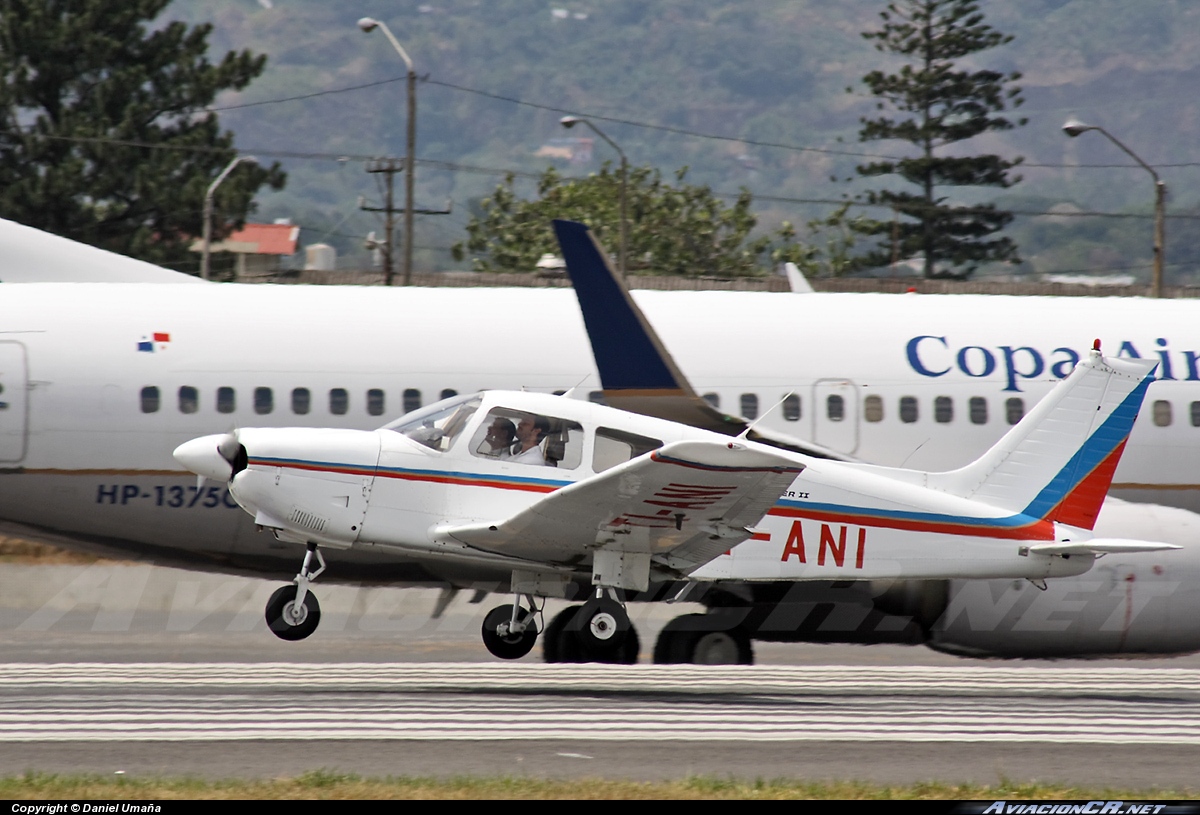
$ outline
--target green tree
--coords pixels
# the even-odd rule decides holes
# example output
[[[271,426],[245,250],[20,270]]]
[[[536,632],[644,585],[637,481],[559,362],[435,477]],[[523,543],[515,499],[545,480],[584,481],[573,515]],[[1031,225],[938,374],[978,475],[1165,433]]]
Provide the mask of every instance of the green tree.
[[[794,241],[794,232],[783,230],[775,236],[749,237],[757,222],[751,210],[752,195],[744,189],[733,204],[722,203],[708,187],[685,184],[687,167],[675,172],[675,185],[664,182],[659,171],[646,167],[629,167],[627,185],[629,227],[627,269],[634,274],[734,277],[762,274],[762,259],[805,261],[807,251]],[[620,175],[606,163],[600,171],[582,179],[564,179],[551,167],[539,178],[536,200],[519,200],[512,175],[481,204],[481,214],[469,221],[467,239],[452,247],[456,260],[470,254],[478,271],[530,272],[543,253],[559,253],[550,225],[555,218],[576,220],[590,225],[601,244],[615,253],[620,233]]]
[[[4,0],[0,14],[0,216],[70,238],[154,262],[188,264],[196,258],[186,248],[201,231],[203,201],[208,185],[235,155],[232,133],[220,131],[216,114],[204,110],[221,90],[243,88],[264,69],[265,56],[231,52],[215,65],[206,58],[209,27],[154,21],[170,0]],[[243,222],[254,194],[264,183],[279,188],[285,179],[277,164],[267,169],[248,162],[235,170],[217,191],[215,234],[223,234],[225,221]]]
[[[869,178],[895,174],[920,191],[877,190],[864,196],[869,203],[889,205],[900,217],[898,224],[875,220],[858,226],[862,233],[883,237],[877,250],[859,260],[865,265],[884,265],[896,257],[923,256],[925,277],[966,277],[983,261],[1017,261],[1017,246],[1008,238],[994,236],[1012,220],[1012,215],[990,204],[954,205],[940,191],[941,187],[1008,187],[1020,180],[1009,173],[1022,159],[1007,160],[996,155],[946,155],[946,148],[990,131],[1002,131],[1027,123],[1024,118],[1014,121],[1001,114],[1022,104],[1019,88],[1010,84],[1020,78],[1020,73],[962,69],[959,62],[1013,39],[987,26],[975,0],[897,0],[881,13],[882,29],[861,35],[883,53],[901,56],[907,63],[896,72],[872,71],[863,78],[883,114],[861,119],[860,141],[903,140],[920,149],[918,157],[875,161],[858,167],[859,175]]]

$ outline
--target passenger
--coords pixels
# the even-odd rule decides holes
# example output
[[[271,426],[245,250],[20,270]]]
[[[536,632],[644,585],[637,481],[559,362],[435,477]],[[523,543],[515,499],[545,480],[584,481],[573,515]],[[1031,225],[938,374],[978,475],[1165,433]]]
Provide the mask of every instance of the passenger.
[[[542,416],[527,416],[518,423],[516,430],[517,443],[510,458],[511,461],[544,466],[546,462],[540,444],[549,432],[550,428],[549,420]]]
[[[485,438],[478,451],[480,455],[494,458],[509,459],[517,430],[511,420],[501,417],[495,417],[487,432]]]

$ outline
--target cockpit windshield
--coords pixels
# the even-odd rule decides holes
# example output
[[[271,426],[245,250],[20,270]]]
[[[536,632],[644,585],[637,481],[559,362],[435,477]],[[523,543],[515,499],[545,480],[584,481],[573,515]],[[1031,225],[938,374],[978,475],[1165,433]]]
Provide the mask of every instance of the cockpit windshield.
[[[469,394],[449,398],[412,412],[382,428],[400,433],[434,450],[447,451],[465,427],[482,402],[481,394]]]

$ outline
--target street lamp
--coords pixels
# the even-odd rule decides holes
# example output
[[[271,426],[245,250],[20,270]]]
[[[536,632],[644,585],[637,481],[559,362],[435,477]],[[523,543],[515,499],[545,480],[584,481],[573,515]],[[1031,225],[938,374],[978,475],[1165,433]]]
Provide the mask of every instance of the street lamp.
[[[1089,130],[1098,131],[1131,157],[1144,169],[1151,174],[1155,185],[1155,220],[1154,243],[1154,260],[1152,286],[1152,296],[1157,298],[1162,296],[1165,243],[1164,215],[1166,186],[1154,169],[1139,157],[1123,143],[1099,126],[1086,124],[1072,118],[1061,127],[1067,135],[1073,138]]]
[[[222,171],[208,188],[205,196],[203,212],[203,240],[201,274],[201,279],[208,280],[210,276],[210,261],[213,203],[215,191],[236,166],[242,162],[256,162],[256,158],[252,156],[238,156],[233,159]]]
[[[416,76],[413,63],[407,53],[385,24],[370,17],[363,17],[358,22],[358,27],[364,32],[368,33],[379,27],[405,63],[407,70],[407,111],[405,207],[404,229],[405,233],[404,266],[404,285],[410,285],[412,273],[414,193],[416,123]]]
[[[574,116],[565,116],[560,119],[560,124],[565,128],[569,129],[578,123],[584,124],[598,135],[612,147],[618,154],[620,158],[620,217],[619,270],[622,280],[626,280],[627,270],[627,252],[628,230],[627,207],[627,187],[628,165],[626,156],[618,145],[588,119]]]

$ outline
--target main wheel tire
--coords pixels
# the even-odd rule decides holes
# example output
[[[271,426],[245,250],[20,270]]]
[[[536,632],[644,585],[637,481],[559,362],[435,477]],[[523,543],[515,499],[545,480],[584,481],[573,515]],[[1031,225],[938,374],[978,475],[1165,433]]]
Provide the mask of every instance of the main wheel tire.
[[[321,614],[318,600],[311,591],[306,591],[303,603],[298,605],[294,602],[299,591],[295,583],[281,587],[273,593],[266,606],[265,617],[270,630],[279,638],[289,641],[297,641],[308,637],[315,631],[319,624]]]
[[[499,630],[500,626],[511,622],[513,605],[509,604],[496,607],[486,615],[482,628],[482,639],[489,652],[498,658],[510,660],[518,659],[528,654],[534,647],[538,634],[532,620],[532,612],[525,609],[520,610],[520,619],[528,624],[524,631],[517,634],[500,635]]]
[[[553,618],[543,633],[543,658],[546,663],[581,663],[585,661],[581,645],[572,626],[582,605],[574,605],[564,609]]]
[[[618,652],[631,628],[629,617],[621,605],[608,597],[592,598],[581,607],[574,620],[573,628],[584,653],[590,661],[612,661],[604,656]]]
[[[678,617],[668,623],[661,631],[654,650],[654,663],[659,664],[753,664],[753,653],[751,639],[739,625],[725,628],[717,627],[719,622],[704,614],[690,614]]]

